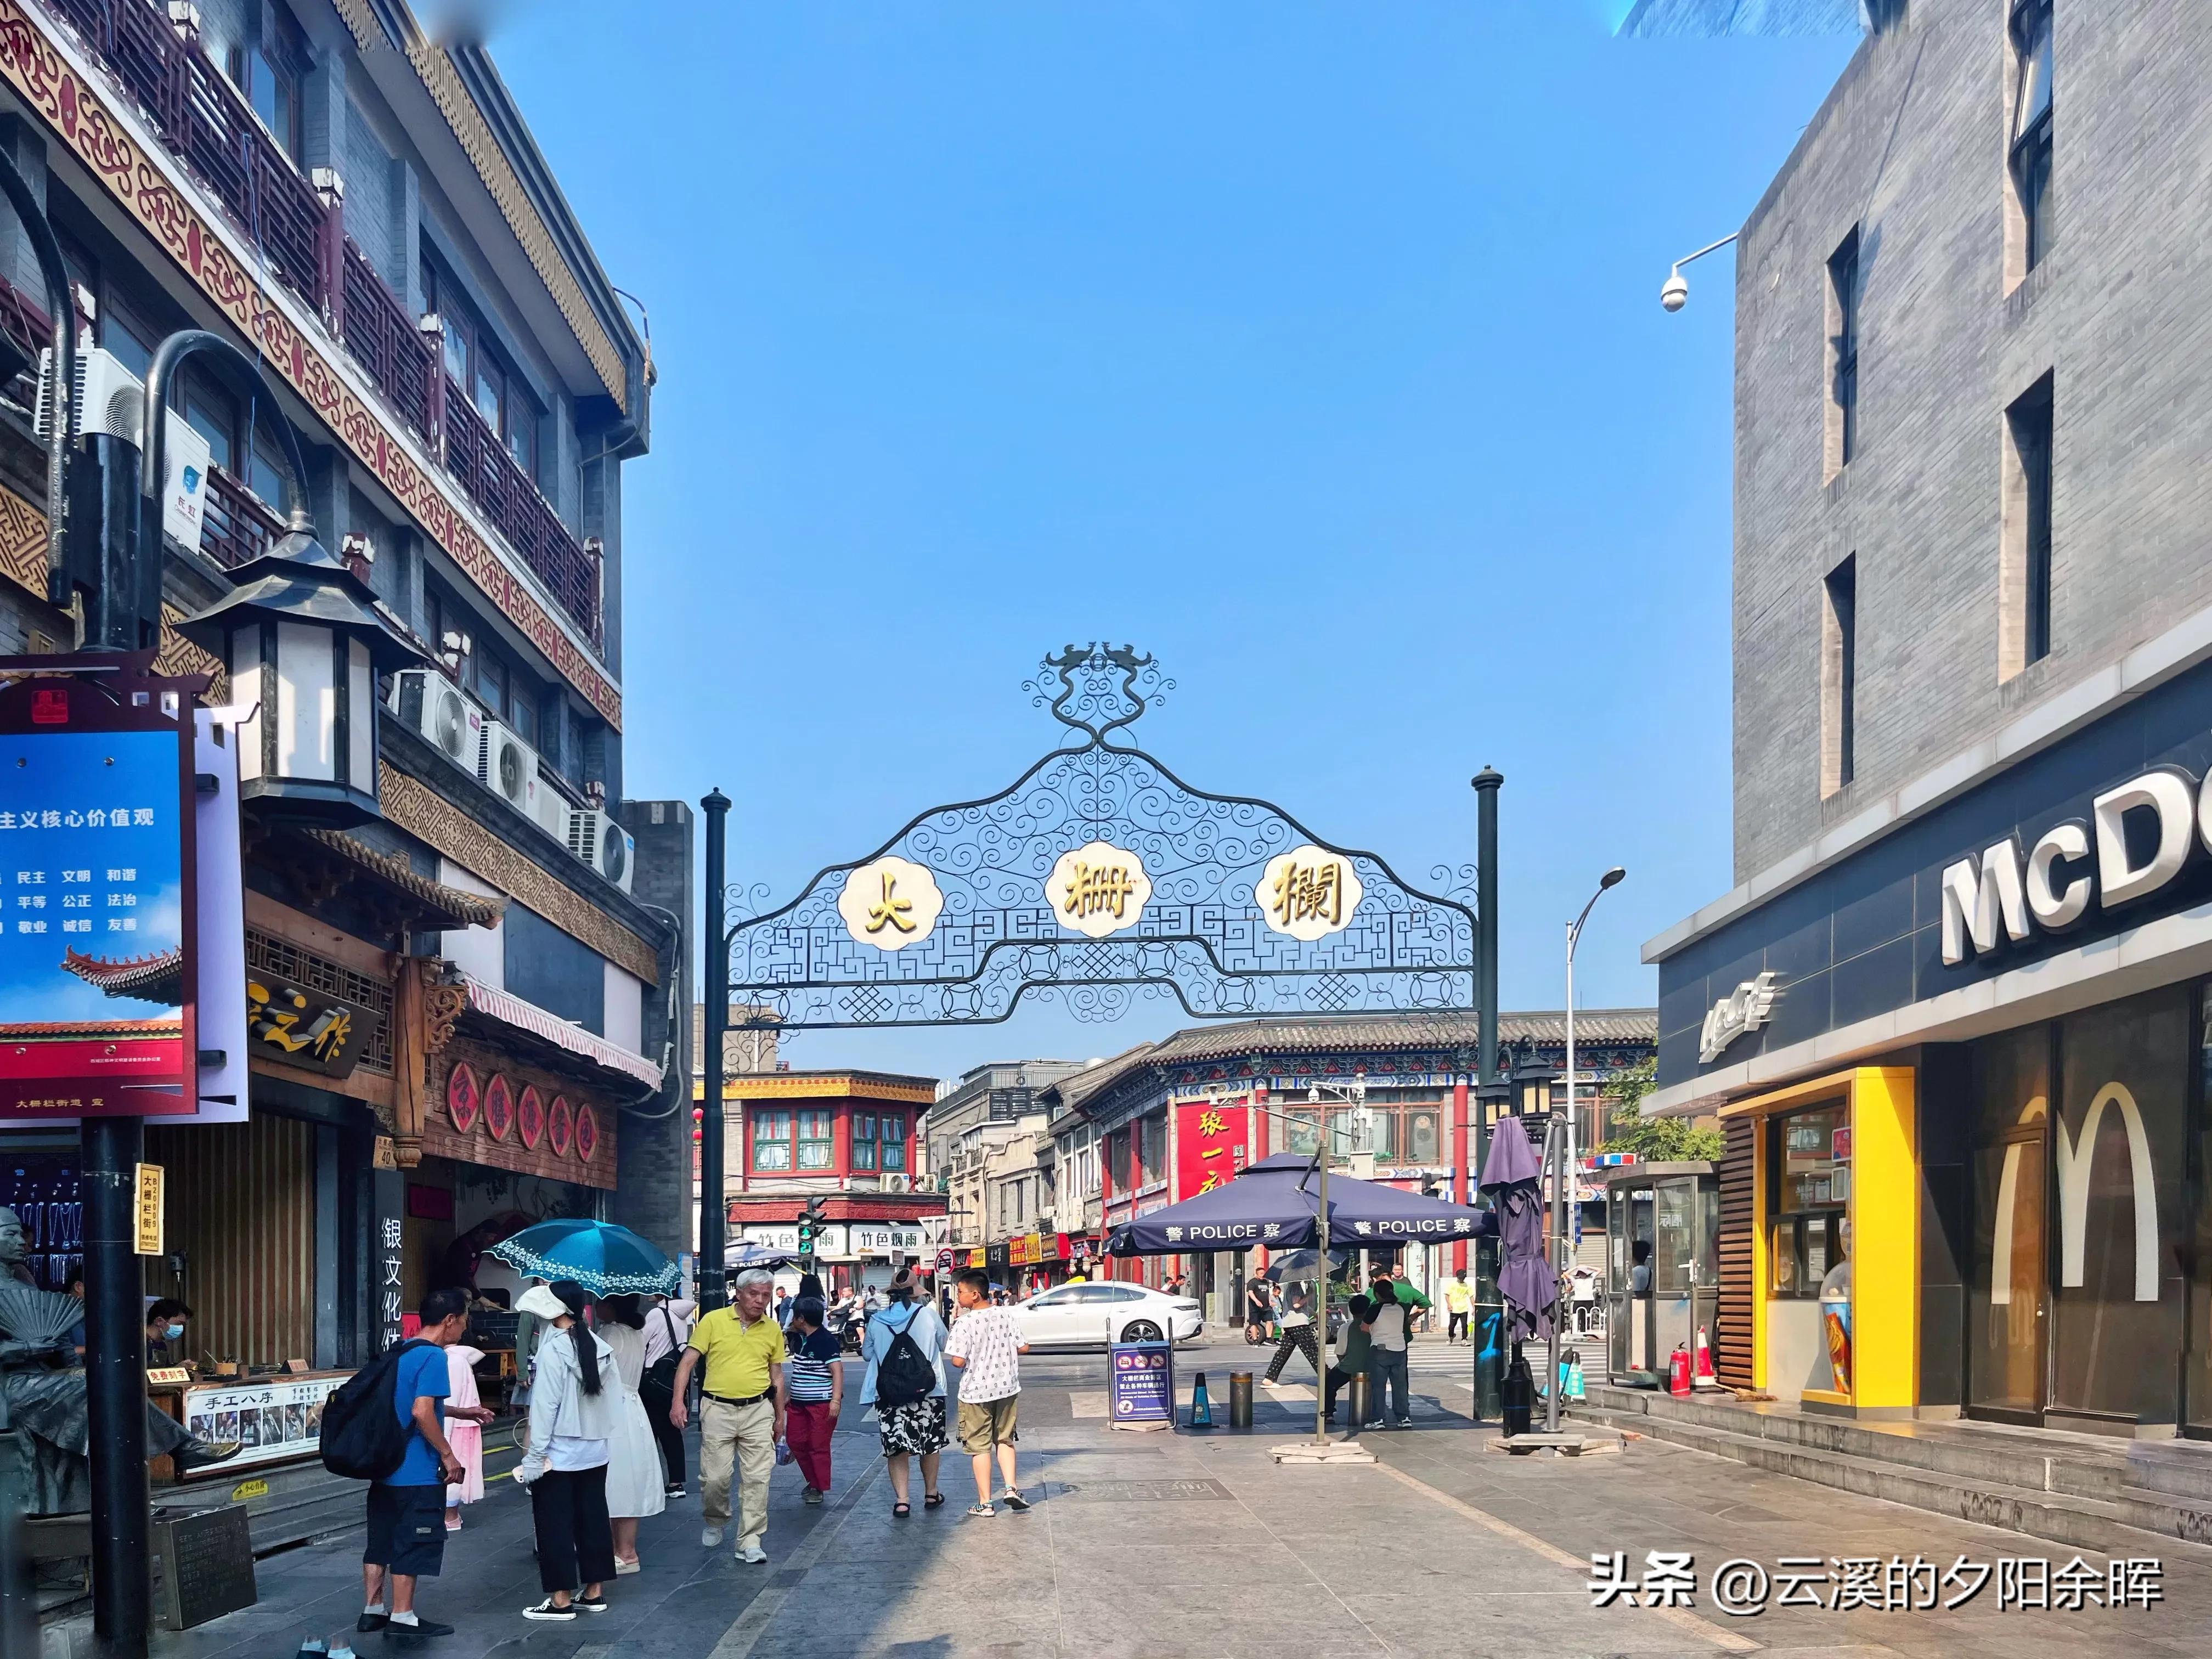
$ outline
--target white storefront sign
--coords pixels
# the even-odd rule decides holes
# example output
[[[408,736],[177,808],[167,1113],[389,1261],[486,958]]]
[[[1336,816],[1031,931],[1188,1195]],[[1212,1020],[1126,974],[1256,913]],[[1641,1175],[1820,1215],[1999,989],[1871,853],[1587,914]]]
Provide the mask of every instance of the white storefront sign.
[[[1717,1001],[1706,1016],[1701,1030],[1700,1063],[1711,1063],[1738,1037],[1759,1030],[1768,1020],[1778,993],[1774,983],[1778,975],[1771,970],[1739,984],[1734,992]]]

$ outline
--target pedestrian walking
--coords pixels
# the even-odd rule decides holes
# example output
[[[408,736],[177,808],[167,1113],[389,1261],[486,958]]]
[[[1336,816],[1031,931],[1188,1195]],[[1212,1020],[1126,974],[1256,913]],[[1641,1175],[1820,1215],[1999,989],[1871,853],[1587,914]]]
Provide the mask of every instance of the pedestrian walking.
[[[529,1445],[513,1478],[530,1492],[543,1600],[523,1610],[526,1620],[573,1623],[579,1613],[604,1613],[608,1608],[603,1588],[617,1570],[608,1498],[610,1443],[617,1431],[618,1389],[612,1379],[613,1355],[609,1345],[584,1324],[585,1292],[575,1282],[562,1280],[527,1291],[519,1304],[548,1322],[539,1342],[529,1413]]]
[[[643,1329],[645,1366],[639,1392],[664,1462],[665,1497],[676,1499],[686,1496],[684,1437],[669,1418],[679,1358],[696,1316],[696,1304],[689,1300],[663,1297],[647,1316]]]
[[[947,1441],[944,1353],[947,1329],[932,1299],[921,1294],[918,1277],[909,1267],[898,1269],[888,1291],[889,1304],[869,1318],[861,1341],[865,1368],[860,1398],[863,1407],[872,1404],[877,1409],[880,1442],[894,1498],[893,1516],[903,1519],[909,1516],[908,1457],[919,1457],[926,1509],[935,1510],[945,1502],[939,1484],[940,1454]]]
[[[666,1504],[665,1467],[641,1394],[645,1364],[645,1319],[639,1296],[629,1295],[605,1298],[599,1305],[599,1334],[612,1354],[617,1395],[614,1431],[610,1438],[606,1492],[617,1577],[641,1571],[637,1543],[638,1521],[662,1513]]]
[[[825,1310],[819,1298],[802,1296],[794,1300],[785,1363],[787,1444],[801,1471],[804,1504],[820,1505],[831,1483],[831,1438],[842,1402],[842,1344],[824,1328]]]
[[[459,1290],[439,1290],[427,1294],[418,1307],[421,1335],[398,1351],[394,1373],[392,1405],[399,1422],[406,1426],[405,1450],[397,1468],[368,1487],[363,1568],[364,1607],[356,1628],[363,1634],[382,1631],[407,1646],[453,1633],[453,1626],[421,1618],[414,1604],[418,1580],[440,1575],[446,1533],[442,1519],[447,1486],[463,1480],[465,1472],[454,1455],[444,1428],[450,1379],[444,1349],[459,1339],[466,1326],[466,1297]],[[480,1423],[492,1414],[480,1407],[454,1408]]]
[[[1371,1303],[1366,1295],[1354,1295],[1347,1306],[1347,1319],[1332,1350],[1332,1362],[1326,1378],[1324,1404],[1326,1419],[1333,1424],[1335,1419],[1337,1395],[1355,1377],[1367,1372],[1371,1339],[1364,1322]]]
[[[445,1527],[449,1533],[462,1529],[462,1506],[480,1501],[483,1497],[482,1427],[478,1422],[462,1413],[462,1408],[474,1409],[482,1406],[473,1368],[486,1357],[483,1352],[459,1339],[444,1348],[449,1382],[445,1409],[453,1416],[447,1427],[448,1443],[465,1473],[461,1480],[447,1484]]]
[[[1028,1350],[1012,1314],[988,1305],[989,1281],[982,1269],[968,1269],[956,1276],[955,1296],[965,1311],[946,1341],[944,1358],[961,1372],[958,1403],[958,1427],[962,1447],[970,1454],[979,1500],[967,1512],[979,1517],[993,1516],[992,1478],[994,1455],[1002,1482],[1001,1500],[1018,1512],[1031,1506],[1019,1491],[1016,1473],[1017,1419],[1019,1389],[1018,1354]]]
[[[1461,1268],[1444,1286],[1443,1293],[1448,1316],[1448,1346],[1459,1341],[1468,1340],[1470,1315],[1473,1304],[1473,1291],[1467,1282],[1466,1270]]]
[[[790,1315],[790,1308],[794,1298],[791,1291],[784,1288],[778,1288],[774,1306],[775,1317],[779,1327],[787,1328]]]
[[[1249,1345],[1260,1346],[1267,1342],[1268,1331],[1273,1317],[1273,1302],[1270,1285],[1264,1278],[1255,1278],[1248,1285],[1246,1294],[1246,1320],[1245,1338]]]
[[[1386,1428],[1385,1393],[1387,1387],[1398,1427],[1413,1427],[1408,1396],[1409,1384],[1407,1353],[1410,1310],[1400,1298],[1389,1268],[1379,1267],[1370,1278],[1370,1305],[1364,1321],[1371,1339],[1368,1364],[1370,1382],[1370,1420],[1363,1428]]]
[[[689,1419],[684,1396],[694,1370],[704,1364],[700,1474],[703,1547],[718,1547],[732,1518],[731,1492],[733,1461],[736,1468],[738,1502],[737,1559],[757,1565],[768,1559],[762,1547],[775,1444],[785,1434],[784,1331],[768,1314],[774,1279],[763,1269],[750,1269],[738,1276],[732,1305],[706,1312],[692,1331],[678,1370],[669,1419],[680,1430]]]
[[[1308,1309],[1306,1293],[1303,1289],[1292,1289],[1279,1318],[1281,1334],[1276,1352],[1263,1380],[1263,1387],[1281,1387],[1280,1376],[1293,1352],[1303,1353],[1313,1367],[1317,1382],[1322,1377],[1318,1344]]]

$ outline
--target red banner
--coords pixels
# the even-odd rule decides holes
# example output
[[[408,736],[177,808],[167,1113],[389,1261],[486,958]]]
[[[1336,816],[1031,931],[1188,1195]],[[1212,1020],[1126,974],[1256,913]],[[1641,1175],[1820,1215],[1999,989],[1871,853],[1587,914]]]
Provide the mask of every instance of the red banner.
[[[1178,1202],[1219,1187],[1240,1174],[1249,1162],[1247,1101],[1241,1096],[1228,1099],[1186,1101],[1176,1104],[1177,1167],[1175,1198]]]

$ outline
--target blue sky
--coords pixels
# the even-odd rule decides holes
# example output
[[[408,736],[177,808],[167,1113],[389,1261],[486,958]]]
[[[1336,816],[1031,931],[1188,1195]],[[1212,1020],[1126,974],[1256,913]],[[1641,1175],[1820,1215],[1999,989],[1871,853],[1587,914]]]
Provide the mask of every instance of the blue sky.
[[[507,11],[492,49],[613,279],[646,301],[660,373],[652,454],[626,472],[628,793],[733,797],[732,874],[789,897],[820,866],[866,854],[924,805],[993,793],[1049,746],[1055,729],[1019,691],[1042,652],[1107,637],[1158,654],[1178,690],[1140,728],[1155,752],[1204,787],[1272,797],[1336,842],[1376,849],[1408,873],[1473,856],[1474,770],[1502,769],[1503,998],[1508,1009],[1560,1005],[1559,933],[1610,863],[1631,871],[1594,916],[1577,963],[1583,1006],[1650,1002],[1639,942],[1729,884],[1729,587],[1733,270],[1723,254],[1693,268],[1691,307],[1668,318],[1656,299],[1671,260],[1739,225],[1856,44],[1819,40],[1616,40],[1608,0],[1452,0],[1452,3],[674,3],[625,9],[542,0]],[[994,1030],[809,1035],[787,1048],[793,1063],[952,1072],[999,1056],[1107,1054],[1176,1024],[1165,1010],[1101,1028],[1041,1008]]]

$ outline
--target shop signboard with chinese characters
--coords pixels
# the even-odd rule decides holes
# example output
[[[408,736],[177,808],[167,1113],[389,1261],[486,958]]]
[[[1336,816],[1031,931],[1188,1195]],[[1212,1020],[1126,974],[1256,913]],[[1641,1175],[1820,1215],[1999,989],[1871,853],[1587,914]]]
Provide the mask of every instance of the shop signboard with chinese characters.
[[[198,683],[143,677],[118,658],[113,676],[24,678],[0,690],[0,1121],[117,1115],[167,1117],[197,1109],[193,723],[185,715]],[[0,659],[0,673],[27,669],[40,659]]]
[[[227,1382],[191,1386],[184,1392],[183,1417],[187,1430],[209,1442],[240,1441],[238,1456],[209,1473],[229,1479],[242,1467],[303,1459],[318,1454],[323,1409],[329,1396],[348,1379],[348,1373],[278,1378],[246,1384]]]
[[[252,1053],[337,1079],[351,1075],[367,1046],[374,1017],[346,1002],[312,988],[258,973],[248,975],[246,984],[249,1041]]]
[[[888,1258],[895,1252],[903,1252],[909,1259],[920,1256],[927,1245],[922,1228],[916,1224],[857,1221],[850,1224],[852,1254],[858,1257]]]
[[[1244,1095],[1189,1099],[1176,1102],[1176,1200],[1188,1200],[1218,1188],[1240,1175],[1249,1162],[1249,1102]]]

